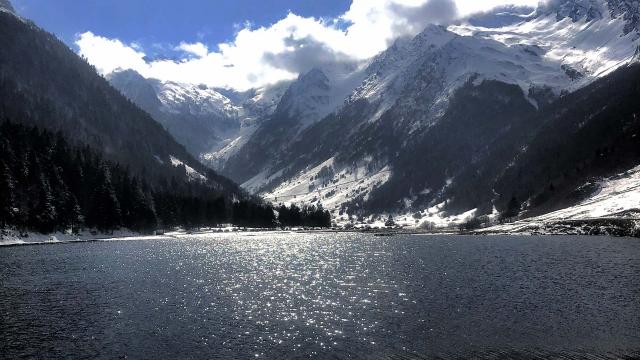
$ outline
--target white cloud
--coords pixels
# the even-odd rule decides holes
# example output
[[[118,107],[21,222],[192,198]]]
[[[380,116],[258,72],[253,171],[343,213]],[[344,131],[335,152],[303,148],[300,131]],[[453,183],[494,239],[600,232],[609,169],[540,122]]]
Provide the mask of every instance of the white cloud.
[[[222,87],[228,87],[242,90],[295,78],[299,73],[328,61],[350,59],[355,61],[367,59],[388,47],[390,42],[401,36],[414,35],[430,23],[447,23],[459,15],[499,5],[505,1],[451,0],[353,0],[350,9],[337,19],[328,20],[303,17],[290,13],[284,18],[268,27],[252,28],[248,22],[242,27],[237,27],[235,39],[231,42],[219,44],[216,49],[210,49],[203,43],[181,43],[173,49],[183,54],[182,60],[147,60],[144,50],[138,44],[126,44],[116,39],[110,39],[88,32],[79,35],[76,41],[80,53],[102,73],[107,74],[119,68],[136,70],[145,77]],[[517,4],[531,3],[531,0],[513,0]]]
[[[144,52],[140,51],[140,46],[136,44],[131,44],[127,45],[116,39],[109,39],[97,36],[90,32],[87,32],[80,35],[76,41],[77,46],[80,48],[80,55],[86,58],[92,64],[96,67],[98,71],[104,74],[109,73],[119,68],[130,69],[141,69],[148,66],[144,59],[145,55]]]
[[[198,42],[199,43],[191,43],[181,42],[180,45],[175,48],[175,50],[185,52],[196,56],[202,58],[208,55],[209,51],[208,47],[202,43]]]

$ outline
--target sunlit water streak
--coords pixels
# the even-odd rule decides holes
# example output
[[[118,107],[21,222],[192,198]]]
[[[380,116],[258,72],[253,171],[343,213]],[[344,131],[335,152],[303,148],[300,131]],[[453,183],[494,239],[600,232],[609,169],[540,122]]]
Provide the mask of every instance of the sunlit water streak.
[[[0,249],[0,353],[9,358],[19,357],[56,358],[310,358],[409,358],[414,357],[543,358],[554,355],[574,359],[589,354],[601,357],[640,356],[640,246],[639,240],[580,237],[437,237],[417,236],[376,237],[359,234],[263,234],[245,235],[192,235],[179,240],[129,241],[4,248]]]

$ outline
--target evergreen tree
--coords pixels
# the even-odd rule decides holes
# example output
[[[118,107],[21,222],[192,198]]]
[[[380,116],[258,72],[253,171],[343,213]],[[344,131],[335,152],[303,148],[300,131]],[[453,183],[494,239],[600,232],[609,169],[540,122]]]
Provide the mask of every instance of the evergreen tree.
[[[47,181],[42,177],[37,190],[38,194],[36,201],[32,203],[34,205],[30,212],[32,219],[30,222],[34,225],[36,230],[42,233],[50,233],[56,230],[56,224],[57,212],[54,203],[54,197]]]
[[[8,224],[14,223],[13,222],[14,194],[14,182],[10,171],[7,165],[0,159],[0,228],[4,228]]]
[[[113,186],[111,182],[111,175],[108,168],[102,165],[98,175],[98,182],[92,197],[92,206],[90,212],[90,219],[87,224],[94,226],[99,230],[105,232],[117,228],[121,223],[121,218],[120,205]]]
[[[177,226],[195,227],[212,226],[228,222],[250,227],[273,227],[276,221],[273,207],[253,199],[242,199],[230,205],[230,199],[202,184],[196,183],[181,183],[174,178],[163,182],[154,188],[142,178],[131,176],[128,169],[104,160],[100,154],[88,146],[79,147],[69,145],[61,135],[6,122],[0,124],[0,227],[12,226],[19,229],[46,232],[71,230],[77,232],[86,226],[104,232],[112,231],[123,226],[136,231],[152,231],[160,225],[166,228]],[[301,209],[293,205],[289,208],[280,206],[278,221],[284,226],[330,226],[330,216],[322,208],[308,207]]]
[[[515,196],[512,196],[512,197],[507,206],[507,207],[500,217],[500,221],[503,222],[508,221],[518,216],[520,212],[521,208],[521,205]]]

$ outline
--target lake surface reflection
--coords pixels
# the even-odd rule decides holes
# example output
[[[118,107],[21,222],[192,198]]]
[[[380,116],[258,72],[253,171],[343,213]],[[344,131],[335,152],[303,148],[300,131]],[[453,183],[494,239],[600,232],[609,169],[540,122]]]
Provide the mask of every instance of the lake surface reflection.
[[[582,237],[494,237],[410,236],[378,237],[360,234],[303,234],[265,233],[250,235],[190,235],[179,239],[104,242],[0,248],[0,354],[7,358],[25,357],[48,358],[235,358],[487,358],[633,358],[640,355],[640,240]]]

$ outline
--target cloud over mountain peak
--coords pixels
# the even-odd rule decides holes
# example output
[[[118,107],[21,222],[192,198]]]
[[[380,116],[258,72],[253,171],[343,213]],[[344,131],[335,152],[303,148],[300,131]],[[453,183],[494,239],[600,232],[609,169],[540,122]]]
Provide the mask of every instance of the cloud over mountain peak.
[[[324,64],[339,61],[357,62],[370,58],[386,48],[399,37],[417,35],[427,24],[447,24],[458,17],[458,9],[454,0],[353,0],[349,9],[343,14],[333,19],[305,17],[290,13],[284,18],[270,25],[256,28],[246,25],[237,31],[234,40],[212,46],[198,42],[194,43],[183,42],[169,48],[178,53],[178,59],[165,58],[150,60],[145,50],[139,44],[127,44],[118,39],[111,39],[89,32],[79,34],[76,41],[80,53],[103,74],[107,74],[118,68],[135,70],[146,77],[189,83],[204,83],[211,86],[244,90],[293,79],[314,67],[320,67]]]

